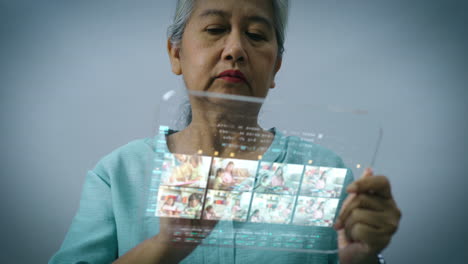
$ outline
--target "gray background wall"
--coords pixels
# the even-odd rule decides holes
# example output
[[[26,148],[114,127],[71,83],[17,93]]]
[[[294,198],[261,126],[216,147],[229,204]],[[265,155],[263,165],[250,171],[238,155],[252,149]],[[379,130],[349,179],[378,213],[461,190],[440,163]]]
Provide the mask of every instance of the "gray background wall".
[[[1,219],[0,259],[5,263],[44,263],[60,245],[76,210],[85,174],[103,155],[133,139],[153,135],[156,104],[163,91],[181,86],[180,80],[171,74],[165,48],[165,31],[174,9],[173,1],[84,0],[80,1],[16,1],[0,0],[0,117],[1,121],[0,154],[0,190]],[[337,104],[367,109],[382,119],[385,134],[375,171],[388,175],[392,181],[394,194],[403,212],[401,227],[385,253],[388,263],[462,263],[468,258],[466,218],[467,156],[467,103],[468,43],[467,2],[451,0],[333,1],[296,1],[292,5],[283,69],[278,76],[278,88],[271,93],[272,98],[283,98],[287,102],[307,103],[310,98],[333,100]]]

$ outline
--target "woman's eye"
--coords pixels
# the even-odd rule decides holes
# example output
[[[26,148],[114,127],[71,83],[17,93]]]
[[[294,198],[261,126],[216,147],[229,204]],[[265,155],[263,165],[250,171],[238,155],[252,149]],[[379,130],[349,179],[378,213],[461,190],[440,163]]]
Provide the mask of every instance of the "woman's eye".
[[[218,35],[223,33],[227,30],[224,28],[207,28],[206,31],[210,34],[214,35]]]
[[[247,36],[253,40],[256,41],[262,41],[267,39],[262,35],[257,33],[247,32],[246,31]]]

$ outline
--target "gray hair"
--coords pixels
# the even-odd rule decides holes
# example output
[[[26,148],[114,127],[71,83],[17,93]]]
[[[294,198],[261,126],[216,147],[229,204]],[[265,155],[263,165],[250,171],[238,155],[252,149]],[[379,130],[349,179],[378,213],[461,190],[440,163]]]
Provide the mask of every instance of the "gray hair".
[[[173,45],[178,45],[181,43],[185,27],[192,13],[195,2],[195,0],[178,0],[177,2],[175,15],[173,19],[173,23],[167,28],[167,37]],[[280,57],[284,54],[285,31],[288,18],[289,4],[289,0],[272,0],[274,16],[274,21],[273,21],[275,30],[278,47],[278,56]],[[191,104],[187,101],[182,107],[182,113],[179,120],[177,121],[178,125],[185,126],[189,125],[192,119]]]
[[[190,17],[193,10],[195,0],[178,0],[177,3],[175,15],[172,24],[168,28],[167,32],[167,36],[170,40],[172,44],[177,45],[181,42],[185,27],[187,22]],[[272,0],[274,16],[274,24],[276,35],[278,47],[278,55],[281,57],[284,51],[285,33],[288,18],[289,0]]]

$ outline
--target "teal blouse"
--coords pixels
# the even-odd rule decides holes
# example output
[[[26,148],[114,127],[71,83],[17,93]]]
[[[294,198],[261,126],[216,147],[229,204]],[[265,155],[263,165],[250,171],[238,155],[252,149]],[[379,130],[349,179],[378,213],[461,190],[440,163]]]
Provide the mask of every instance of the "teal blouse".
[[[149,215],[145,212],[148,204],[148,195],[155,148],[154,139],[148,138],[133,141],[119,148],[103,158],[94,169],[88,172],[84,184],[79,208],[60,249],[50,260],[49,264],[64,263],[110,263],[133,248],[146,239],[157,234],[159,230],[158,218]],[[231,247],[210,247],[200,246],[184,259],[183,263],[300,263],[337,263],[337,255],[311,254],[283,251],[271,251],[235,248]],[[275,137],[272,144],[263,156],[262,160],[269,161],[299,164],[308,164],[309,160],[313,160],[314,165],[331,167],[344,168],[343,161],[336,154],[316,144],[306,142],[297,137],[285,137],[275,130]],[[232,222],[219,222],[216,228],[227,230],[232,229]],[[349,169],[345,181],[345,186],[352,181],[352,173]],[[336,243],[336,232],[330,227],[330,235],[335,238],[331,243]],[[344,191],[339,201],[344,199],[346,195]],[[165,142],[163,146],[167,148]]]

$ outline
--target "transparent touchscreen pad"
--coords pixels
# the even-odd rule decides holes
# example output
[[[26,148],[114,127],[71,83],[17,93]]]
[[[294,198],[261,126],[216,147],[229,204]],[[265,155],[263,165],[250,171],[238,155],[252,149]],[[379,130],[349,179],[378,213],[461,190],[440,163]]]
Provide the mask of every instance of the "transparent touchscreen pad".
[[[175,246],[208,247],[220,247],[314,254],[336,254],[338,250],[337,232],[332,228],[346,194],[346,186],[361,175],[365,168],[373,166],[383,132],[377,123],[366,111],[314,105],[286,104],[261,98],[216,93],[194,92],[184,96],[171,91],[161,97],[157,132],[153,143],[155,155],[150,180],[146,210],[146,217],[157,219],[161,232],[166,232]]]

